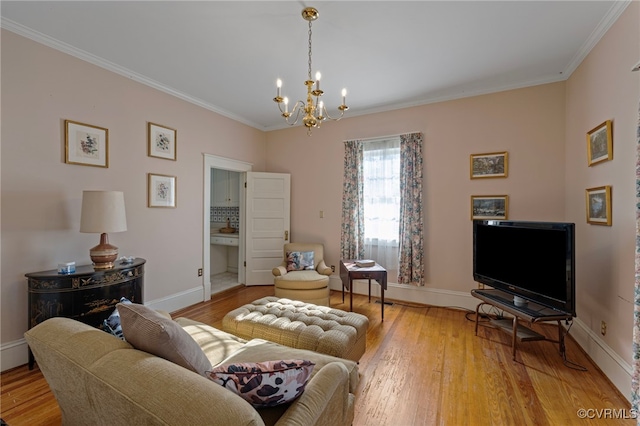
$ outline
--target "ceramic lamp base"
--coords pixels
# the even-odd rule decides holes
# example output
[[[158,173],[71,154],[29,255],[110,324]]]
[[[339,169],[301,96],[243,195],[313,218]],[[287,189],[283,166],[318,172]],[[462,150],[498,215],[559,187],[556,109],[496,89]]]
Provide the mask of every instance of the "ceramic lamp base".
[[[102,233],[100,239],[100,244],[90,249],[90,257],[93,263],[94,269],[106,269],[113,268],[118,255],[118,248],[108,243],[108,237],[107,233]]]

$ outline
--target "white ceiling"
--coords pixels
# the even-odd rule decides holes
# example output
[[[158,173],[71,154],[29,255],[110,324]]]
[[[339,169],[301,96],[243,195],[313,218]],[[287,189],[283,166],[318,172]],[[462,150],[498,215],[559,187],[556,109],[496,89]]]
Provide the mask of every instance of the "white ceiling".
[[[293,101],[304,98],[307,74],[308,24],[300,15],[304,6],[313,6],[319,10],[319,19],[313,23],[313,73],[321,71],[325,105],[335,114],[343,86],[347,88],[348,115],[353,116],[551,82],[565,80],[627,6],[629,1],[197,1],[69,1],[3,1],[0,5],[2,27],[262,130],[270,130],[285,127],[274,102],[276,78],[284,80],[283,93]]]

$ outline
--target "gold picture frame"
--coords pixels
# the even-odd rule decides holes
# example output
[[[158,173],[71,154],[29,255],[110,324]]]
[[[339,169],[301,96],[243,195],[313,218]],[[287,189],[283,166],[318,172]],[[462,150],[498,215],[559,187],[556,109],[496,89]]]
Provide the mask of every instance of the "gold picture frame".
[[[612,160],[613,156],[612,120],[607,120],[589,131],[586,136],[587,144],[588,167],[602,162]]]
[[[487,178],[500,178],[508,176],[508,152],[492,152],[494,153],[472,154],[470,156],[470,179]]]
[[[596,225],[611,226],[612,222],[611,186],[603,186],[586,189],[586,215],[587,223]]]
[[[153,157],[176,161],[177,159],[177,130],[169,127],[154,123],[148,121],[148,156]]]
[[[175,176],[165,175],[152,173],[148,173],[147,184],[148,199],[147,206],[151,208],[177,208],[177,177]]]
[[[508,220],[509,195],[473,195],[471,198],[471,220],[478,219],[485,219]]]
[[[65,119],[65,163],[97,167],[109,168],[109,156],[108,129],[101,127]]]

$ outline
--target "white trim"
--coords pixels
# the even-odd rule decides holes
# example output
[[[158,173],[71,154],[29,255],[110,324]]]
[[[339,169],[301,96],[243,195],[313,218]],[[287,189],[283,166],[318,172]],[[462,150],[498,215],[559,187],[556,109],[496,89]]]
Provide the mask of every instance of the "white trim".
[[[598,334],[592,331],[586,324],[576,317],[573,326],[570,331],[570,335],[619,391],[625,397],[631,402],[631,383],[632,369],[631,365],[605,343]],[[419,287],[412,288],[406,285],[388,284],[388,290],[384,293],[386,298],[420,304],[443,307],[457,307],[471,310],[475,312],[479,300],[473,297],[470,293]],[[368,289],[368,284],[366,280],[354,280],[354,293],[367,295]],[[330,288],[337,291],[341,291],[342,285],[339,275],[335,274],[330,277]],[[381,288],[376,284],[372,284],[372,296],[379,297]],[[345,301],[348,301],[348,292],[345,292]]]
[[[571,335],[574,339],[600,369],[603,373],[614,385],[627,400],[631,403],[631,385],[632,367],[628,362],[623,359],[601,339],[599,335],[592,330],[582,321],[576,317],[574,320],[574,325],[570,332]]]
[[[28,362],[28,347],[25,339],[24,338],[7,343],[0,346],[0,371],[4,372],[4,371],[27,364]]]

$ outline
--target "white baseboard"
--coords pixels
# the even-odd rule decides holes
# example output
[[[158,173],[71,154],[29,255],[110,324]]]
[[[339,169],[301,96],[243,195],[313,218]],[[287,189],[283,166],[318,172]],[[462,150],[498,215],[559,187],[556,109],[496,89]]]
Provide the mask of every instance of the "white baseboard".
[[[144,304],[152,308],[168,312],[172,312],[201,302],[203,301],[203,289],[199,285],[198,287],[163,298],[150,301]],[[5,371],[28,363],[28,348],[25,339],[19,339],[19,340],[7,343],[0,346],[0,371]]]
[[[620,392],[631,402],[631,386],[632,366],[623,359],[606,344],[600,337],[576,317],[570,333],[572,337]],[[470,293],[445,290],[431,289],[394,284],[388,284],[388,288],[385,292],[385,298],[443,307],[458,307],[475,311],[479,300],[473,297]],[[368,295],[368,282],[364,280],[355,280],[354,285],[354,293]],[[330,288],[337,291],[341,291],[343,287],[339,275],[331,275],[330,280]],[[371,288],[372,296],[380,297],[380,286],[372,282]],[[348,297],[348,292],[345,292],[345,301]]]
[[[593,330],[589,329],[585,323],[581,321],[576,317],[574,320],[574,324],[570,331],[570,335],[589,356],[593,361],[628,401],[631,402],[631,388],[632,366],[611,349]]]

